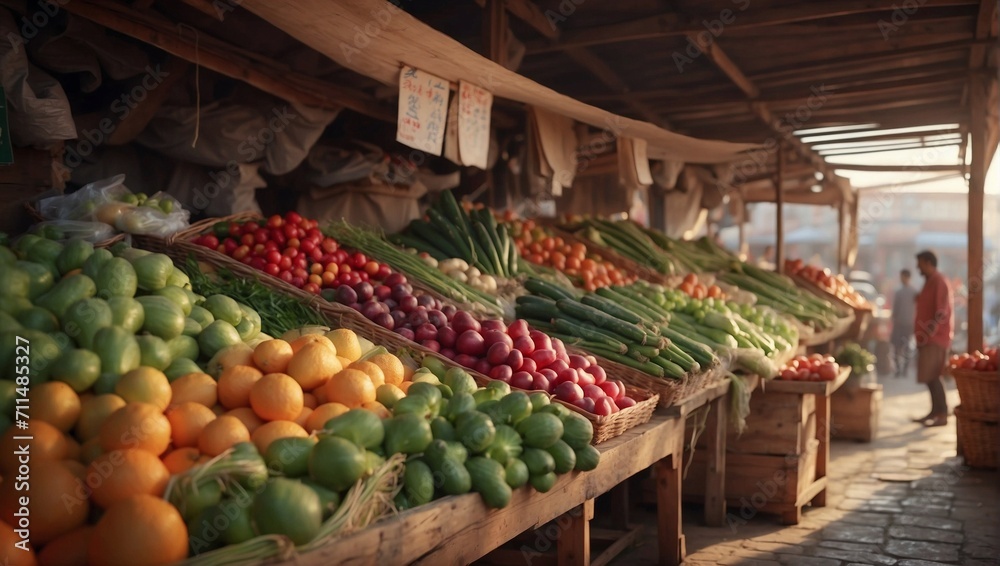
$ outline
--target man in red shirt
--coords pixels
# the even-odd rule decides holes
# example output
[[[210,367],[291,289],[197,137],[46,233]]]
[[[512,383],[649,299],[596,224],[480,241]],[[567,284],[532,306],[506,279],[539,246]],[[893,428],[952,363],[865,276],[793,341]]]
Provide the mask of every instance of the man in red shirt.
[[[927,426],[943,426],[947,424],[948,410],[945,391],[941,378],[953,336],[953,300],[952,293],[946,278],[937,270],[937,258],[932,251],[923,251],[916,255],[918,269],[925,278],[925,282],[916,300],[916,309],[914,331],[918,351],[917,382],[926,384],[930,391],[932,407],[930,412],[925,418],[915,420]]]

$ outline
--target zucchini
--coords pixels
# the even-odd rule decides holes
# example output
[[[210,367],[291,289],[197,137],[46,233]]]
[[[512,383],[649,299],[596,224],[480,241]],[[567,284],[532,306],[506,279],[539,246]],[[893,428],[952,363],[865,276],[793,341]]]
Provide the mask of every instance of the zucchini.
[[[434,226],[440,231],[444,238],[452,242],[455,247],[460,253],[459,257],[464,260],[471,262],[474,258],[472,252],[464,238],[458,233],[452,224],[440,213],[432,208],[427,211],[429,217]]]
[[[437,231],[430,223],[417,219],[412,221],[409,225],[408,230],[412,235],[430,243],[446,254],[447,258],[462,258],[461,250],[451,241],[441,232]]]
[[[495,243],[491,238],[487,228],[481,223],[475,223],[473,228],[478,242],[480,242],[485,254],[483,263],[489,267],[487,271],[493,275],[503,275],[504,271],[499,258],[499,254]]]
[[[416,249],[419,252],[426,252],[436,260],[441,261],[451,257],[438,248],[412,233],[396,233],[387,237],[392,242],[403,247]]]
[[[574,336],[589,341],[602,344],[607,348],[619,351],[617,352],[624,354],[630,349],[622,342],[609,337],[584,323],[575,323],[564,318],[553,318],[553,325],[557,331]]]
[[[533,294],[543,296],[557,301],[562,299],[575,300],[575,296],[571,292],[560,287],[537,278],[528,278],[524,284],[525,289]]]
[[[685,373],[683,369],[680,366],[661,356],[658,356],[651,359],[651,362],[664,369],[664,376],[669,378],[680,379],[684,377]]]
[[[605,349],[593,347],[588,350],[593,354],[621,364],[653,376],[661,378],[665,376],[664,369],[660,366],[650,361],[642,362],[634,359],[626,355],[621,354]]]
[[[646,332],[636,325],[622,321],[595,308],[572,300],[563,299],[557,301],[557,306],[562,312],[586,322],[590,322],[617,335],[642,344],[646,343],[647,337]]]
[[[451,190],[442,191],[441,197],[437,202],[440,206],[442,213],[452,222],[458,233],[464,237],[471,236],[471,224],[467,215],[463,210]]]
[[[643,323],[644,319],[639,316],[635,313],[598,295],[588,294],[581,299],[582,303],[602,311],[623,321],[638,325]]]

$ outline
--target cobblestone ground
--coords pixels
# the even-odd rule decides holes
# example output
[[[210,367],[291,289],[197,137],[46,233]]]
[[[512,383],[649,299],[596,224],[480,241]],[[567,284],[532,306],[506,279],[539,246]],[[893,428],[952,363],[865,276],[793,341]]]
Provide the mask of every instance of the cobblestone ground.
[[[850,566],[861,564],[896,566],[928,566],[951,563],[971,566],[1000,565],[1000,475],[995,471],[968,470],[956,456],[955,423],[952,416],[947,427],[925,429],[909,419],[927,413],[930,395],[910,377],[904,379],[882,378],[885,391],[879,438],[871,444],[835,441],[831,445],[830,483],[827,508],[805,508],[799,525],[783,527],[774,516],[758,515],[744,525],[713,528],[702,526],[700,506],[685,506],[684,527],[688,554],[684,565],[739,565]],[[612,564],[656,564],[655,515],[644,513],[633,517],[634,522],[644,524],[643,543],[618,557]],[[949,405],[959,403],[953,384],[949,383]]]

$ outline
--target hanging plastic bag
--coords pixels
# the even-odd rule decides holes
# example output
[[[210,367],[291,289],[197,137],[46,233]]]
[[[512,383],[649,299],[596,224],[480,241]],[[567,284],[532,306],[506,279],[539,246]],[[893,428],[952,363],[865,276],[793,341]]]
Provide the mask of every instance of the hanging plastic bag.
[[[74,238],[81,238],[94,244],[112,238],[117,234],[115,228],[105,223],[92,221],[60,220],[46,221],[35,224],[29,232],[55,241],[64,242]]]
[[[160,191],[145,200],[142,205],[128,206],[120,211],[114,223],[115,227],[120,231],[132,234],[164,237],[169,236],[189,226],[190,212],[184,209],[178,200],[168,194]]]
[[[113,177],[90,183],[70,194],[46,198],[39,201],[38,209],[43,218],[47,220],[69,220],[106,221],[98,217],[98,212],[102,205],[110,203],[122,203],[122,199],[131,193],[124,184],[125,176],[120,174]],[[114,222],[105,222],[112,225]]]

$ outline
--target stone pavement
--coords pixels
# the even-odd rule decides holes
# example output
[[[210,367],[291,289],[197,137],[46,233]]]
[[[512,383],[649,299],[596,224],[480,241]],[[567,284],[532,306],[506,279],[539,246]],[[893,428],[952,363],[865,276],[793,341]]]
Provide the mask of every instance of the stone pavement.
[[[881,378],[885,391],[879,438],[871,444],[837,441],[831,443],[830,483],[826,508],[804,508],[802,521],[796,526],[782,526],[776,516],[758,515],[746,523],[712,529],[701,524],[701,506],[685,505],[684,528],[688,553],[685,565],[796,566],[850,566],[865,564],[892,566],[929,566],[941,564],[960,564],[970,566],[1000,565],[1000,476],[996,471],[968,470],[955,455],[955,422],[952,416],[947,427],[927,429],[909,419],[926,414],[930,402],[926,388],[915,383],[912,375],[904,379]],[[633,523],[644,525],[643,543],[620,555],[612,564],[656,564],[655,513],[645,510],[632,516]],[[949,402],[952,407],[959,402],[953,383],[949,383]]]

